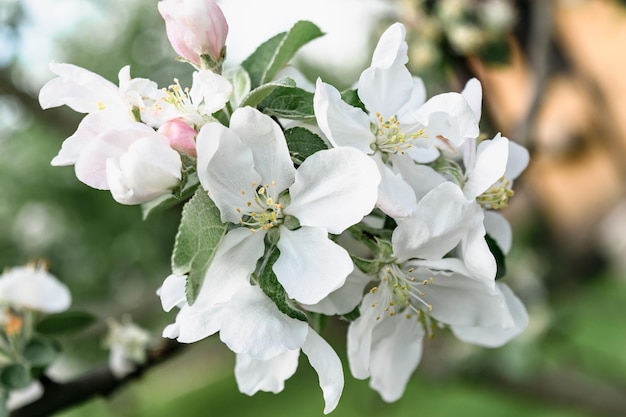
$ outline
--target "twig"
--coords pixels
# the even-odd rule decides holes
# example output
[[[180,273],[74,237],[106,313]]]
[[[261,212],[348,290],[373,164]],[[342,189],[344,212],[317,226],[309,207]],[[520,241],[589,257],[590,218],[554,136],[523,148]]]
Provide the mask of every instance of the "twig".
[[[9,417],[45,417],[59,411],[86,401],[97,396],[107,396],[128,383],[138,378],[148,369],[170,358],[184,346],[172,340],[164,339],[162,344],[156,349],[149,352],[147,363],[138,366],[134,372],[122,378],[118,378],[113,375],[108,367],[104,367],[93,370],[71,381],[62,383],[55,382],[45,376],[40,377],[40,381],[44,387],[44,395],[36,401],[11,412]]]

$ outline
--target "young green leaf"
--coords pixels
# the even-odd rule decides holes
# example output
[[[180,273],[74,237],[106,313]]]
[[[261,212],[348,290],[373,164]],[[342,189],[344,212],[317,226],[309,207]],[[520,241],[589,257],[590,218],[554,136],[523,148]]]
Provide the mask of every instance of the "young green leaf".
[[[267,83],[260,86],[251,91],[242,101],[240,107],[248,106],[255,107],[276,89],[280,87],[295,87],[295,81],[288,77],[284,77],[279,80]]]
[[[287,32],[280,33],[259,46],[254,53],[245,60],[242,65],[248,72],[250,76],[252,88],[255,88],[272,80],[281,68],[287,64],[301,47],[310,41],[323,35],[323,32],[314,24],[308,21],[299,21]]]
[[[294,162],[299,165],[307,158],[318,151],[328,149],[328,147],[321,137],[307,129],[302,127],[294,127],[284,132],[289,151]]]
[[[227,224],[222,223],[219,210],[209,197],[206,191],[199,187],[189,202],[184,206],[180,225],[176,236],[172,259],[172,272],[177,275],[187,275],[187,300],[190,305],[194,302],[206,271],[211,263],[219,245],[227,231]]]
[[[144,221],[156,214],[176,205],[186,200],[193,195],[199,184],[199,181],[195,173],[188,176],[187,181],[181,190],[179,196],[171,194],[162,196],[156,199],[143,204],[142,205],[142,217]]]
[[[24,348],[23,353],[23,358],[35,367],[44,367],[50,364],[57,356],[57,351],[52,343],[43,338],[34,338],[29,341]]]
[[[45,335],[55,335],[75,333],[87,327],[96,321],[96,317],[89,313],[81,311],[66,311],[61,313],[51,314],[46,316],[36,325],[35,332]]]
[[[25,365],[18,363],[14,363],[0,369],[0,383],[4,386],[9,389],[18,389],[26,387],[31,381],[30,371],[27,369]]]
[[[285,290],[278,281],[276,276],[272,269],[273,265],[281,254],[276,246],[271,246],[270,250],[266,250],[265,256],[261,258],[256,278],[259,286],[268,297],[273,300],[279,310],[289,317],[303,321],[307,321],[307,317],[303,312],[293,308],[290,304]]]
[[[315,118],[313,106],[313,93],[304,90],[296,87],[279,87],[272,91],[257,107],[259,110],[268,115],[287,119],[307,121],[313,121]]]

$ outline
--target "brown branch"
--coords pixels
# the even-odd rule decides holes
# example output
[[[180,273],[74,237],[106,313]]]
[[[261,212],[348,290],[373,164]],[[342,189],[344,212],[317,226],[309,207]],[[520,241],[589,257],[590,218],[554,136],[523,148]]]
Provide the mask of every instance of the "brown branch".
[[[157,348],[148,352],[148,359],[146,363],[138,366],[134,372],[122,378],[118,378],[113,375],[108,367],[99,368],[89,372],[69,382],[60,383],[53,381],[44,375],[40,380],[44,388],[44,393],[42,397],[34,402],[15,410],[10,413],[10,417],[44,417],[69,407],[77,405],[97,396],[107,396],[128,383],[138,378],[148,369],[170,358],[184,346],[172,340],[164,339],[161,345]]]

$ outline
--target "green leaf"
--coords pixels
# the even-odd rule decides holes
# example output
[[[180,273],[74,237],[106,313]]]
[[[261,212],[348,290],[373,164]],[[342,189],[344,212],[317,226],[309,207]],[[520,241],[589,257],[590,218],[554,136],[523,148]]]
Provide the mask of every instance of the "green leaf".
[[[253,89],[272,80],[281,68],[287,64],[301,47],[310,41],[323,35],[323,32],[314,24],[308,21],[299,21],[288,31],[276,35],[258,47],[255,52],[241,64],[249,73]]]
[[[26,387],[31,381],[30,373],[26,366],[18,363],[8,365],[0,370],[0,383],[9,389],[18,389]]]
[[[295,319],[303,321],[307,321],[307,317],[303,312],[292,307],[287,296],[286,292],[279,282],[272,268],[281,253],[276,246],[271,246],[266,252],[264,257],[260,261],[256,278],[258,284],[263,291],[269,298],[273,300],[279,310],[288,316]]]
[[[259,110],[268,115],[287,119],[307,121],[314,121],[315,119],[313,104],[313,93],[304,90],[296,87],[280,87],[272,91],[257,107]]]
[[[24,358],[34,367],[44,367],[50,364],[57,356],[58,352],[52,343],[45,339],[41,338],[34,338],[27,343],[22,353]]]
[[[264,84],[256,88],[249,93],[242,101],[240,107],[249,106],[253,107],[257,107],[262,101],[276,89],[280,87],[295,87],[296,84],[294,80],[288,77],[284,77],[279,80]]]
[[[352,89],[341,92],[341,97],[343,101],[350,105],[361,109],[365,112],[367,112],[365,106],[359,98],[357,90]]]
[[[196,174],[191,174],[188,178],[186,183],[180,192],[179,196],[171,194],[165,195],[146,203],[142,204],[142,218],[145,220],[156,214],[164,211],[169,208],[189,199],[193,194],[199,185],[199,181]]]
[[[96,317],[89,313],[81,311],[67,311],[65,312],[53,314],[46,316],[37,324],[35,329],[38,333],[46,335],[54,335],[75,333],[82,330],[96,321]]]
[[[234,107],[241,107],[239,104],[243,102],[245,97],[250,93],[251,89],[251,82],[250,77],[248,73],[243,67],[240,66],[236,68],[225,73],[225,77],[231,82],[233,89],[231,97],[231,101]]]
[[[292,159],[296,164],[300,165],[307,158],[318,151],[328,149],[328,147],[321,137],[307,129],[302,127],[294,127],[284,132],[289,151]]]
[[[172,259],[172,272],[177,275],[188,275],[187,282],[187,300],[190,305],[194,302],[206,271],[211,263],[219,245],[227,231],[228,225],[221,222],[219,210],[202,187],[198,187],[194,195],[188,203],[184,206],[180,225],[176,236]]]
[[[485,235],[485,239],[491,252],[496,260],[497,267],[496,280],[502,278],[506,273],[505,256],[500,247],[492,237],[488,235]]]

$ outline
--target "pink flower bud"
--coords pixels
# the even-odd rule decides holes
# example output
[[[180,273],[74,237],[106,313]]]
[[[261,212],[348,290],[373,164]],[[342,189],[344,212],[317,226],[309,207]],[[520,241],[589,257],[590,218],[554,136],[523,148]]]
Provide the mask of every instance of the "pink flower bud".
[[[181,118],[177,118],[166,121],[157,131],[168,138],[171,147],[179,152],[194,158],[197,156],[196,149],[195,138],[197,134],[196,130],[191,127]]]
[[[219,67],[223,58],[222,54],[228,31],[228,26],[222,11],[214,0],[163,0],[158,3],[158,9],[165,21],[168,38],[174,50],[181,56],[200,68],[214,69]],[[210,68],[206,61],[213,61],[214,67]]]

